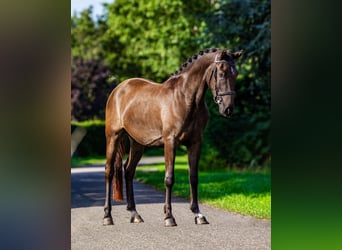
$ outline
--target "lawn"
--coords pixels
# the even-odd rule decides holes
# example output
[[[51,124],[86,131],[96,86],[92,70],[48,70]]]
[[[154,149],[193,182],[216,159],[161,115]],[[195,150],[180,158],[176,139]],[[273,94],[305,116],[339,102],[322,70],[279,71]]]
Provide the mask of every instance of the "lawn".
[[[101,164],[105,164],[106,158],[102,156],[98,156],[100,157],[72,157],[71,160],[71,167],[78,167],[92,165]]]
[[[271,182],[270,171],[232,170],[212,170],[214,171],[199,172],[199,200],[210,205],[240,214],[249,215],[259,218],[271,219]],[[172,191],[175,195],[189,199],[189,186],[187,156],[177,156],[175,168],[175,183]],[[154,186],[160,190],[165,190],[163,181],[164,179],[165,168],[164,164],[157,164],[149,166],[141,166],[137,168],[136,179],[140,181]]]

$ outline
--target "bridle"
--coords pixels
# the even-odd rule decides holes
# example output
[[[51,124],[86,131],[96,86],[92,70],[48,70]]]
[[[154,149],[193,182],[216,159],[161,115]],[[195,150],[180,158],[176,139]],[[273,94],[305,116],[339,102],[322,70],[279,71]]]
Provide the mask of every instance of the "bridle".
[[[222,96],[231,95],[235,95],[236,93],[235,91],[231,91],[219,92],[218,88],[217,87],[217,78],[216,76],[217,72],[216,65],[217,63],[226,62],[229,64],[229,65],[232,72],[235,65],[235,63],[233,62],[229,62],[225,60],[217,60],[217,57],[218,55],[215,56],[214,64],[209,80],[209,84],[211,80],[213,75],[214,75],[215,81],[215,95],[214,100],[217,104],[221,104],[223,101],[223,100]]]

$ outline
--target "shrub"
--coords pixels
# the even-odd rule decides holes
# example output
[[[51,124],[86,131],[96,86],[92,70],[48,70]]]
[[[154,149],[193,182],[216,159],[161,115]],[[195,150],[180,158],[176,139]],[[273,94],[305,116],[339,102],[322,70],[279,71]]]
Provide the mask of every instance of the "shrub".
[[[75,122],[71,122],[71,132],[73,132],[77,127],[81,127],[86,129],[86,133],[73,155],[78,157],[95,156],[104,156],[106,151],[105,135],[104,130],[105,132],[105,122],[98,120],[92,120],[94,121]]]
[[[83,121],[91,119],[104,119],[106,101],[112,90],[116,85],[115,78],[111,77],[111,73],[108,67],[104,65],[102,61],[98,60],[86,60],[79,58],[73,58],[72,62],[71,73],[71,114],[72,120],[79,121]]]

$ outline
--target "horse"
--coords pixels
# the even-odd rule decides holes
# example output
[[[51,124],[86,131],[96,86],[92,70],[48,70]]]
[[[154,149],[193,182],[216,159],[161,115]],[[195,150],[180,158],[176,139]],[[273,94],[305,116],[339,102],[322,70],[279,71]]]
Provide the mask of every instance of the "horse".
[[[118,201],[123,201],[123,174],[125,178],[127,210],[131,212],[131,223],[145,222],[137,211],[134,198],[133,183],[136,167],[142,156],[145,147],[164,147],[165,169],[165,176],[164,183],[166,190],[164,209],[165,216],[164,221],[166,227],[178,226],[172,213],[171,198],[171,192],[174,182],[174,169],[176,148],[180,145],[185,145],[187,149],[189,169],[190,189],[190,210],[195,214],[195,224],[209,224],[208,220],[200,211],[198,203],[198,164],[201,151],[202,139],[202,134],[209,118],[209,113],[205,101],[205,95],[207,88],[211,90],[215,102],[218,106],[219,113],[224,117],[228,117],[232,114],[234,107],[234,86],[238,73],[235,66],[235,60],[240,57],[243,51],[233,52],[227,49],[210,48],[203,50],[189,58],[183,65],[164,82],[160,84],[144,78],[131,78],[124,81],[114,88],[107,99],[105,119],[106,152],[105,181],[106,194],[105,199],[103,225],[113,225],[111,198],[111,188],[113,183],[113,200]],[[123,157],[125,153],[125,146],[129,142],[129,151],[127,159],[123,165]]]

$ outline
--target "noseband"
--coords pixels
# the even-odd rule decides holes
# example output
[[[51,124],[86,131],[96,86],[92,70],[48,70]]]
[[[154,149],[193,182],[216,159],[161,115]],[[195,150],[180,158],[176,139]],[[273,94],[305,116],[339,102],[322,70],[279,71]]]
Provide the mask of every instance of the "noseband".
[[[221,104],[223,101],[222,96],[230,95],[234,95],[236,94],[235,91],[231,91],[219,92],[219,91],[216,84],[215,85],[215,95],[214,100],[217,104]],[[224,60],[217,60],[217,54],[215,57],[214,63],[215,63],[213,67],[209,81],[210,82],[212,78],[213,74],[216,82],[217,82],[216,71],[217,73],[216,65],[217,63],[226,62],[228,63],[230,67],[232,72],[233,72],[233,68],[235,65],[235,63],[230,63]]]

